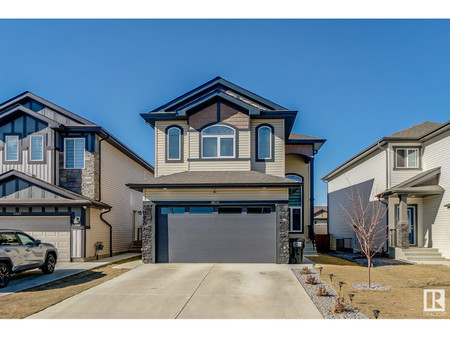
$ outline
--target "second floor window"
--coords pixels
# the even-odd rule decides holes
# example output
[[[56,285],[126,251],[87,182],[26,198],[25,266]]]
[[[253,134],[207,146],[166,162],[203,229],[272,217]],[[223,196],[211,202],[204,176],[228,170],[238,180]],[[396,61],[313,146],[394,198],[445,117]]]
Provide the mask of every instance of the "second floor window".
[[[6,161],[19,161],[19,136],[17,135],[7,135],[6,137],[5,135],[6,151]]]
[[[43,155],[44,157],[43,148],[43,135],[34,135],[30,137],[30,152],[31,150],[30,156],[30,160],[33,161],[43,161]]]
[[[419,148],[397,148],[395,152],[396,156],[396,167],[399,168],[419,168]]]
[[[180,160],[181,158],[181,131],[179,128],[175,127],[171,127],[167,132],[167,156],[168,160]]]
[[[64,146],[65,169],[84,169],[85,163],[85,138],[67,138],[64,141],[65,148]]]
[[[272,128],[268,126],[261,126],[257,128],[257,150],[258,148],[257,155],[257,159],[260,160],[271,160],[272,158]]]
[[[208,127],[202,131],[202,158],[235,158],[235,130],[230,127],[222,125],[217,125]]]

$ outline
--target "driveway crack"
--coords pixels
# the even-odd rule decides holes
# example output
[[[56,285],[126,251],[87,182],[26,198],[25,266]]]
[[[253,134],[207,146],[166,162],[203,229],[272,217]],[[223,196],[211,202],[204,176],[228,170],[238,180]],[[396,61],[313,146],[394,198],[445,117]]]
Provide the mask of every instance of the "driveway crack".
[[[203,283],[213,268],[214,268],[215,264],[213,264],[211,268],[209,270],[205,276],[201,281],[197,287],[189,298],[187,302],[186,302],[180,310],[175,317],[175,319],[179,319],[178,318],[183,311],[186,307],[187,305],[191,300],[197,291]]]

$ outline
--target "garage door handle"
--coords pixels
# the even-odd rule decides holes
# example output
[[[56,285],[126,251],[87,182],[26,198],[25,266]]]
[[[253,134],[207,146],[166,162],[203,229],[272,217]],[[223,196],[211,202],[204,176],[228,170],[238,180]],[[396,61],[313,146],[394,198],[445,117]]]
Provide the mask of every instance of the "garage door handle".
[[[30,252],[30,249],[26,249],[25,251]]]
[[[10,252],[12,250],[8,249],[5,249],[6,252]]]

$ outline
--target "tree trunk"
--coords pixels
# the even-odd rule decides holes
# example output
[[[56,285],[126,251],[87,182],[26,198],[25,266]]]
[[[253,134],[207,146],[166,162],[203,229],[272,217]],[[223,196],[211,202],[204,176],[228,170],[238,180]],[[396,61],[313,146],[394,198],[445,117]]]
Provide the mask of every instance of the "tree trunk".
[[[371,286],[371,259],[372,258],[368,257],[368,287],[370,290]]]

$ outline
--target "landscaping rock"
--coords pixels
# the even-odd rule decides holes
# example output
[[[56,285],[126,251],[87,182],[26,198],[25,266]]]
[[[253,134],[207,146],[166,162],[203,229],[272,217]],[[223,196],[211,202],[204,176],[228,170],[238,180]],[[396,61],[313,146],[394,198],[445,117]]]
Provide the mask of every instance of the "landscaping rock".
[[[322,280],[319,275],[314,269],[310,269],[311,274],[315,276],[318,283],[314,285],[307,284],[306,281],[308,274],[301,274],[300,271],[302,270],[292,269],[295,275],[319,311],[325,319],[367,319],[367,317],[361,312],[347,305],[347,310],[342,313],[332,313],[331,309],[335,303],[335,299],[339,296],[338,295],[332,286]],[[317,291],[320,286],[324,286],[326,289],[329,295],[324,297],[317,296]]]

